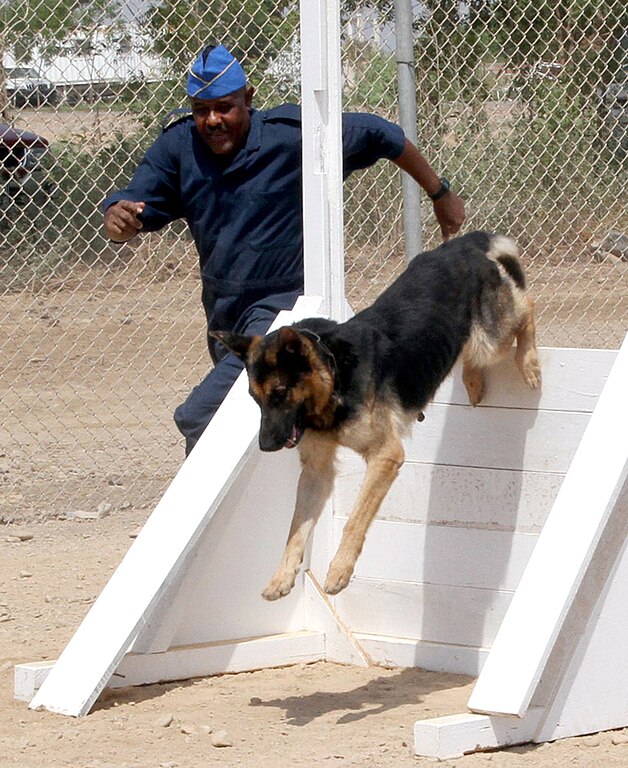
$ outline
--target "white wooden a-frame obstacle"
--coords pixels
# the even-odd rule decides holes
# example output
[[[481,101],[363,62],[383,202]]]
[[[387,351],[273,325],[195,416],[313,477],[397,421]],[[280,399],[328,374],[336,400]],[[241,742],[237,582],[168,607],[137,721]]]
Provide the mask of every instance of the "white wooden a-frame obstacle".
[[[281,555],[292,512],[299,462],[293,452],[264,455],[255,447],[259,414],[242,375],[57,662],[16,666],[16,697],[30,701],[30,706],[76,716],[87,714],[102,689],[321,659],[406,666],[480,675],[466,714],[415,723],[415,751],[441,759],[480,749],[628,726],[628,553],[626,549],[628,440],[628,340],[619,351],[542,349],[544,381],[540,394],[526,390],[508,360],[493,370],[486,399],[481,408],[469,408],[458,372],[445,383],[406,447],[406,463],[371,530],[350,587],[329,601],[319,589],[361,477],[362,465],[351,455],[342,456],[336,490],[315,532],[307,569],[288,598],[269,604],[259,597]],[[338,154],[328,150],[338,123],[337,18],[326,19],[331,2],[302,10],[306,26],[304,61],[321,63],[304,91],[304,151],[312,154],[303,171],[312,174],[313,199],[306,204],[310,249],[328,255],[323,272],[308,257],[306,292],[293,311],[278,318],[279,325],[320,312],[343,316]]]
[[[491,648],[468,704],[471,713],[416,722],[415,745],[417,753],[445,759],[480,749],[533,741],[539,742],[628,726],[628,521],[628,336],[620,350]]]

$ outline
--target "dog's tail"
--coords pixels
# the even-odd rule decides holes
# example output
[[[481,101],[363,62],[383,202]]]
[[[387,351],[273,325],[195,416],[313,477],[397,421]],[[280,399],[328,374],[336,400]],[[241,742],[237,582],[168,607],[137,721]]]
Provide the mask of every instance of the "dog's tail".
[[[520,249],[514,240],[508,237],[501,235],[493,235],[491,239],[489,250],[487,254],[488,258],[498,262],[521,290],[525,290],[526,284],[524,273],[519,260]]]

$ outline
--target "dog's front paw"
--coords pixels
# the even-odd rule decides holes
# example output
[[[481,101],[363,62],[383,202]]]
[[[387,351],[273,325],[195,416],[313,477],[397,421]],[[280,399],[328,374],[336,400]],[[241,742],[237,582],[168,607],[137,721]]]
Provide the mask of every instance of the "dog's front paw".
[[[539,387],[541,383],[541,366],[536,351],[529,352],[516,362],[518,362],[521,374],[525,382],[530,388],[535,389]]]
[[[296,579],[296,572],[284,573],[283,571],[276,574],[262,593],[263,598],[269,601],[274,601],[289,594],[294,586]]]
[[[541,368],[538,359],[523,368],[523,376],[526,383],[533,389],[537,389],[541,383]]]
[[[348,586],[353,572],[353,565],[338,565],[333,562],[329,569],[324,587],[324,591],[328,594],[333,595],[337,594]]]

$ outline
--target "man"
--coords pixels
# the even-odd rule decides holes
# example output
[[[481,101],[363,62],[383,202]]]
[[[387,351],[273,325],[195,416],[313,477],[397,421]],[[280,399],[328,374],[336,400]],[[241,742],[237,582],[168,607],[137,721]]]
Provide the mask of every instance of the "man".
[[[142,231],[155,231],[178,218],[185,217],[199,253],[203,303],[209,329],[263,335],[281,309],[291,309],[303,288],[303,259],[301,123],[299,106],[285,105],[262,112],[252,109],[253,87],[248,84],[241,65],[224,46],[205,48],[191,67],[186,84],[192,112],[177,111],[169,116],[163,130],[137,167],[129,186],[105,199],[104,231],[114,242],[126,242]],[[437,175],[399,126],[373,115],[353,113],[343,115],[343,162],[345,179],[353,171],[373,165],[379,158],[388,158],[414,178],[434,201],[434,210],[445,240],[458,231],[464,219],[464,202],[449,189],[449,183]],[[215,367],[174,412],[175,423],[186,438],[186,455],[192,449],[242,369],[242,362],[210,338],[207,344]]]

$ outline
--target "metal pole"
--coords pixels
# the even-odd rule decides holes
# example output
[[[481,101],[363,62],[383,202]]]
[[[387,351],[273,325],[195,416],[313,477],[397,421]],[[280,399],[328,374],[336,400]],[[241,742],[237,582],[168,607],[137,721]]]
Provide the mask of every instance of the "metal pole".
[[[397,68],[399,103],[399,122],[409,140],[417,145],[416,102],[416,95],[414,69],[413,26],[412,0],[395,0],[395,30],[396,44],[395,49]],[[404,245],[407,263],[422,250],[422,233],[419,186],[407,173],[402,173],[403,214],[404,228]]]

